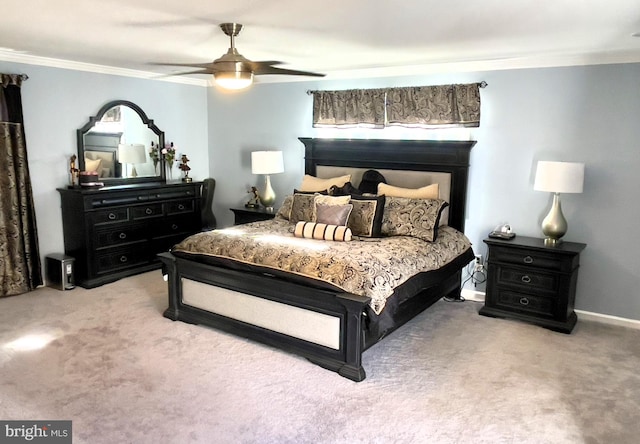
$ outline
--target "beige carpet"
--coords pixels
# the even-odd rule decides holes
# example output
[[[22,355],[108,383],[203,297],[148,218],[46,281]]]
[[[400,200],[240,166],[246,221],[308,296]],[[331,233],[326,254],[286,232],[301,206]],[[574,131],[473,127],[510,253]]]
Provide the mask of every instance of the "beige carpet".
[[[0,300],[0,419],[72,419],[74,443],[563,443],[637,443],[640,435],[640,331],[580,321],[571,336],[557,333],[530,325],[478,316],[478,303],[439,303],[363,355],[368,379],[357,384],[290,354],[206,328],[167,320],[160,315],[166,306],[166,285],[156,271],[90,290],[78,289],[64,292],[46,288],[24,295]],[[22,352],[18,340],[29,336],[50,342],[41,349]]]

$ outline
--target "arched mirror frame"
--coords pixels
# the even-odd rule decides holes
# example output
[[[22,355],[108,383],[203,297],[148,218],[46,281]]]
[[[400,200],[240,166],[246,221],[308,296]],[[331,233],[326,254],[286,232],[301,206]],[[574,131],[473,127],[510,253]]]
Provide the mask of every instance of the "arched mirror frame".
[[[139,116],[144,124],[158,136],[158,147],[164,147],[164,132],[155,125],[153,120],[148,118],[146,114],[139,106],[132,102],[124,100],[114,100],[101,107],[96,115],[89,118],[89,121],[81,128],[77,130],[78,163],[80,171],[85,171],[84,152],[84,136],[95,126],[97,122],[101,121],[105,113],[110,109],[116,106],[123,105],[133,109]],[[143,177],[115,178],[110,178],[105,182],[105,186],[137,183],[160,182],[166,182],[165,165],[163,156],[160,154],[159,163],[159,167],[160,175]]]

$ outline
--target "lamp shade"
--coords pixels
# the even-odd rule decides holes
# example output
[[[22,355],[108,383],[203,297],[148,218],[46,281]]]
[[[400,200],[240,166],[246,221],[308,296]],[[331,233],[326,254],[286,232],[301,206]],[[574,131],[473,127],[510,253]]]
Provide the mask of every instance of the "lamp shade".
[[[118,159],[120,163],[134,164],[137,163],[146,163],[146,152],[145,145],[141,144],[118,144]]]
[[[240,90],[249,87],[253,82],[253,73],[249,71],[222,71],[214,73],[214,80],[221,88],[232,90]]]
[[[252,174],[263,174],[267,175],[280,173],[284,172],[283,156],[282,151],[257,151],[251,153],[251,160]]]
[[[538,161],[534,185],[534,190],[558,193],[582,193],[584,180],[584,163],[572,162]]]

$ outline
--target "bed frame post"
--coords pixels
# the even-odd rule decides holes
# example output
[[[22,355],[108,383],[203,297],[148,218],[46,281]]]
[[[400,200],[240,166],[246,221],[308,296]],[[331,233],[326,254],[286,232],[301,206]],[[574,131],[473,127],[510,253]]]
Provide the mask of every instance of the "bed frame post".
[[[162,269],[163,275],[168,275],[168,281],[169,305],[163,314],[167,318],[175,321],[179,319],[179,304],[180,280],[177,275],[177,269],[176,258],[171,253],[165,252],[157,255],[163,264]]]
[[[345,364],[337,372],[344,377],[359,382],[366,378],[366,374],[362,364],[362,353],[364,350],[364,342],[362,324],[363,311],[369,302],[370,298],[345,293],[337,296],[338,301],[346,308],[347,312],[345,319],[345,334],[342,339],[345,350]]]

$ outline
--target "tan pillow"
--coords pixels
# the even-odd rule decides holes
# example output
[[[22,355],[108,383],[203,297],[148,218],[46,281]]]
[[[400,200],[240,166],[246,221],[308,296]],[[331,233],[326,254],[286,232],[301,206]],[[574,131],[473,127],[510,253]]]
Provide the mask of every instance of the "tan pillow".
[[[331,178],[325,179],[321,179],[314,176],[308,175],[304,175],[301,186],[296,190],[301,191],[313,192],[318,191],[326,191],[333,186],[342,187],[351,180],[351,175],[347,175]]]
[[[388,197],[400,197],[416,199],[439,199],[439,184],[435,183],[427,186],[415,189],[397,187],[383,183],[378,183],[377,195],[384,195]]]
[[[94,171],[98,173],[98,177],[100,177],[101,172],[102,168],[101,167],[102,159],[98,159],[94,160],[86,158],[85,159],[85,171],[89,171],[93,172]]]
[[[313,206],[312,221],[317,221],[317,205],[344,205],[349,204],[351,196],[332,196],[315,194],[313,200],[314,202]]]

